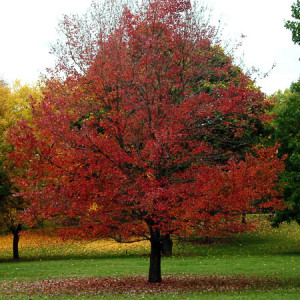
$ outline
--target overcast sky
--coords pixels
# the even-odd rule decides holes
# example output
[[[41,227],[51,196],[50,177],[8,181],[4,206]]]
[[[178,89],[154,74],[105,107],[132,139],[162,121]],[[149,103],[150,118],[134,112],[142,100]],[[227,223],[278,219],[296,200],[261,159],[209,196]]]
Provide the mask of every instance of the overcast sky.
[[[265,93],[270,94],[279,89],[283,90],[289,87],[291,82],[298,80],[300,73],[300,47],[293,44],[290,31],[284,29],[284,20],[290,19],[291,13],[291,5],[297,0],[206,0],[208,4],[212,6],[215,18],[221,18],[224,25],[226,36],[236,38],[242,34],[246,36],[243,43],[244,61],[248,67],[254,66],[264,72],[268,71],[275,62],[276,66],[267,78],[258,80],[257,84]],[[9,83],[18,78],[24,83],[32,83],[38,79],[40,72],[53,64],[54,59],[49,53],[50,42],[55,42],[57,35],[56,29],[59,20],[63,14],[78,13],[84,13],[89,6],[91,0],[0,0],[0,35],[1,39],[0,56],[0,76]]]

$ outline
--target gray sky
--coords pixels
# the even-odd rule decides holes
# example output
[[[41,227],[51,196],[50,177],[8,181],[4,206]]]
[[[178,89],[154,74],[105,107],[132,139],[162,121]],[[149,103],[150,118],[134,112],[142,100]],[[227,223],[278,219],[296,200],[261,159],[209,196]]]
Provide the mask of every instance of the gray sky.
[[[226,26],[225,31],[229,36],[238,37],[242,32],[246,37],[244,40],[242,50],[244,53],[244,61],[247,66],[254,66],[258,68],[263,72],[269,71],[274,62],[277,66],[271,71],[268,77],[257,81],[257,85],[262,87],[262,90],[268,94],[275,92],[279,89],[283,90],[289,87],[291,82],[298,80],[300,73],[300,46],[293,44],[291,37],[291,32],[284,27],[284,21],[291,18],[291,6],[297,0],[207,0],[214,6],[214,14],[221,17]]]
[[[268,77],[264,79],[257,80],[257,84],[265,93],[270,94],[278,90],[288,88],[291,82],[298,80],[300,73],[300,47],[293,44],[291,40],[291,33],[284,28],[284,20],[290,19],[291,11],[291,5],[297,0],[207,0],[208,4],[212,6],[215,18],[221,18],[225,26],[225,32],[227,37],[238,38],[242,33],[246,36],[241,49],[244,54],[244,60],[247,67],[254,66],[264,72],[268,71],[275,62],[277,66],[272,70]],[[49,46],[51,42],[55,42],[57,36],[56,29],[59,20],[63,14],[78,13],[84,13],[89,6],[91,0],[0,0],[0,31],[2,43],[0,49],[0,76],[10,83],[16,79],[21,79],[22,83],[32,83],[38,79],[40,72],[53,64],[54,59],[49,53]]]

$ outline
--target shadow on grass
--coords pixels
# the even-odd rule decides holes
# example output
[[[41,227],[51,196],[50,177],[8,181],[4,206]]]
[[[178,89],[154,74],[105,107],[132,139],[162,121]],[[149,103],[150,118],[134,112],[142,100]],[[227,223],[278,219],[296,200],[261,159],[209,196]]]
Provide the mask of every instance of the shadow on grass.
[[[283,252],[285,251],[277,252],[271,253],[274,255],[289,256],[300,256],[300,250],[298,251],[289,251]]]
[[[65,255],[58,255],[50,256],[52,255],[43,256],[43,255],[36,257],[24,257],[19,259],[5,258],[0,259],[0,263],[20,263],[25,262],[44,261],[48,261],[69,260],[84,260],[95,259],[99,260],[104,259],[122,259],[135,258],[148,257],[149,255],[128,254],[110,255],[107,254],[103,255],[69,255],[71,256]]]

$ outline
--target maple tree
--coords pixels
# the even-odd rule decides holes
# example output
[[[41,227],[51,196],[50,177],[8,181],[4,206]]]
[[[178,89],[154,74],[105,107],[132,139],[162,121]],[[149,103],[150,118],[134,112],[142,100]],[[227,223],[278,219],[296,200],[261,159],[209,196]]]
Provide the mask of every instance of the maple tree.
[[[136,238],[148,238],[151,244],[149,282],[161,282],[161,242],[166,235],[189,235],[193,234],[220,235],[238,232],[246,228],[240,221],[241,214],[262,208],[281,208],[280,190],[276,189],[277,176],[283,169],[283,163],[276,155],[277,147],[265,149],[253,146],[253,137],[267,117],[263,114],[264,96],[221,49],[215,42],[214,28],[202,25],[192,9],[189,1],[159,1],[144,1],[139,7],[121,6],[121,13],[106,27],[102,22],[95,41],[82,39],[82,25],[76,17],[64,18],[63,25],[69,34],[67,48],[58,48],[59,61],[43,92],[45,97],[39,104],[33,104],[33,119],[31,123],[23,121],[10,132],[10,141],[14,144],[15,152],[11,155],[19,166],[26,166],[27,173],[16,180],[25,192],[20,194],[32,203],[24,217],[29,222],[37,216],[57,220],[68,220],[66,233],[92,237],[109,236],[121,241]]]

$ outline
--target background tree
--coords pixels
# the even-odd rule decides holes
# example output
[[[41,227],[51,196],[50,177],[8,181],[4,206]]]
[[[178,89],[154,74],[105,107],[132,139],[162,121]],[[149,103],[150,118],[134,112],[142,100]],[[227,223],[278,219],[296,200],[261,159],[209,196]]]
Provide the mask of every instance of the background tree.
[[[292,34],[292,39],[295,44],[299,44],[300,45],[300,4],[300,0],[296,0],[298,1],[294,3],[291,8],[292,10],[292,17],[296,20],[291,21],[291,20],[286,21],[285,23],[285,27],[290,30],[291,30]]]
[[[279,91],[275,95],[276,104],[273,110],[277,117],[274,119],[273,138],[279,141],[280,145],[279,152],[280,157],[281,155],[289,154],[285,162],[286,169],[282,176],[281,180],[285,183],[284,192],[285,201],[287,206],[284,210],[278,211],[273,219],[273,225],[278,226],[281,222],[296,220],[300,225],[300,148],[300,144],[299,140],[300,136],[300,81],[292,84],[290,89],[288,89],[283,93]]]
[[[10,230],[13,235],[13,258],[18,260],[19,256],[18,245],[20,232],[22,227],[22,222],[19,217],[19,213],[25,209],[26,203],[23,198],[14,196],[14,194],[19,191],[17,185],[13,183],[13,179],[24,171],[21,169],[17,169],[12,161],[8,157],[9,153],[11,153],[13,149],[12,145],[6,141],[7,131],[16,124],[18,120],[24,119],[30,122],[31,116],[30,97],[31,95],[37,99],[40,97],[40,92],[38,88],[25,85],[21,85],[20,81],[16,81],[11,89],[3,81],[0,85],[0,228]]]
[[[292,83],[290,89],[285,90],[283,94],[280,90],[274,95],[275,101],[275,105],[272,111],[276,115],[271,132],[274,140],[278,140],[280,144],[279,152],[280,156],[287,154],[288,156],[285,162],[286,170],[280,179],[285,183],[284,196],[287,207],[282,211],[278,211],[273,219],[273,225],[276,226],[285,221],[290,222],[294,220],[300,223],[300,148],[299,140],[300,128],[299,126],[300,122],[300,79],[296,82]],[[292,31],[292,39],[295,44],[300,44],[300,25],[299,21],[300,17],[300,1],[298,1],[292,5],[292,15],[297,21],[287,21],[284,26]]]
[[[14,143],[15,151],[12,155],[19,166],[26,166],[26,174],[18,179],[18,183],[26,193],[21,193],[31,204],[27,214],[28,222],[37,215],[50,219],[76,218],[78,226],[65,230],[69,234],[89,235],[89,237],[108,236],[126,241],[135,238],[147,238],[151,243],[149,282],[161,282],[161,253],[162,239],[167,235],[216,234],[220,235],[242,231],[245,227],[240,221],[241,214],[252,209],[258,199],[260,208],[281,208],[280,192],[276,190],[277,176],[282,170],[284,164],[276,156],[276,147],[265,149],[251,146],[246,137],[257,131],[259,123],[264,121],[266,116],[262,114],[264,105],[264,94],[254,87],[252,81],[232,64],[232,59],[222,53],[222,49],[214,43],[214,27],[204,26],[191,9],[189,1],[160,1],[145,1],[138,7],[123,6],[119,3],[120,14],[114,17],[109,28],[104,23],[92,45],[97,45],[96,55],[92,56],[83,39],[79,20],[75,17],[64,19],[64,27],[70,40],[68,45],[72,51],[66,56],[59,56],[59,62],[44,90],[44,99],[33,107],[33,123],[22,122],[10,132],[10,141]]]

